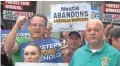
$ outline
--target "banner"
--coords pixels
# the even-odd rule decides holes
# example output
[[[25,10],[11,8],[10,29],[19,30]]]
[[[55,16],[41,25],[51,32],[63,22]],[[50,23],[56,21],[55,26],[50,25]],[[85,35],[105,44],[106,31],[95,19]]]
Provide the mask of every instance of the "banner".
[[[103,16],[102,21],[105,22],[109,23],[114,22],[112,23],[116,24],[120,25],[120,14],[103,14]]]
[[[55,4],[51,5],[51,18],[53,19],[52,22],[53,22],[52,26],[52,30],[53,32],[68,31],[80,30],[84,30],[87,28],[85,26],[87,22],[91,17],[91,5],[87,3],[73,3],[71,4]]]
[[[19,16],[25,16],[29,17],[36,13],[36,1],[30,2],[32,1],[3,1],[3,6],[1,12],[2,10],[2,16],[4,21],[3,22],[15,22],[16,18]],[[7,20],[8,21],[6,21],[6,20]]]
[[[21,52],[22,52],[21,55],[22,57],[22,61],[24,61],[24,49],[28,44],[33,43],[39,46],[40,46],[41,50],[42,48],[41,53],[40,60],[38,61],[43,62],[54,62],[59,63],[57,62],[62,62],[63,60],[62,61],[61,48],[60,50],[61,45],[60,41],[54,38],[50,38],[46,39],[38,40],[32,42],[26,43],[21,44],[20,47],[21,49],[22,47]]]
[[[21,62],[17,62],[16,61],[15,66],[68,66],[68,63],[27,63]]]
[[[17,35],[17,37],[24,37],[28,38],[30,35],[28,30],[18,30]],[[1,42],[4,42],[2,43],[3,45],[6,38],[11,30],[1,30]]]
[[[29,37],[30,36],[29,31],[25,30],[18,30],[17,35],[17,37]],[[1,30],[1,39],[2,39],[6,38],[11,30]]]
[[[120,3],[118,2],[105,2],[104,7],[104,13],[115,14],[120,14]]]
[[[6,38],[11,30],[1,30],[1,49],[3,53],[4,51],[3,46],[4,48],[4,42]],[[28,38],[30,35],[28,30],[18,30],[17,35],[17,37],[24,37]]]
[[[118,2],[105,2],[104,7],[104,12],[102,17],[102,21],[105,23],[109,23],[113,22],[113,24],[120,25],[120,3]]]

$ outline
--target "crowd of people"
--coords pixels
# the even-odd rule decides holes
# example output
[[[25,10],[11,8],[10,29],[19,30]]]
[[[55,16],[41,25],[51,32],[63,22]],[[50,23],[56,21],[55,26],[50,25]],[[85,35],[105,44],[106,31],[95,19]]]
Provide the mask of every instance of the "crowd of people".
[[[63,63],[69,63],[70,66],[120,66],[120,27],[115,28],[113,24],[108,25],[105,29],[103,22],[101,20],[97,19],[91,19],[87,22],[86,26],[86,30],[83,32],[82,33],[78,31],[69,31],[71,32],[64,31],[60,33],[60,37],[59,39],[62,44],[61,49],[62,51]],[[11,56],[12,54],[12,61],[14,66],[15,62],[21,62],[21,53],[20,49],[23,49],[19,47],[22,44],[26,42],[29,42],[42,39],[50,38],[52,26],[46,23],[48,21],[46,16],[41,14],[36,14],[32,16],[31,17],[29,20],[29,24],[28,29],[30,33],[30,37],[28,38],[23,38],[25,37],[20,38],[16,38],[17,34],[17,32],[22,25],[24,25],[25,21],[27,18],[25,15],[23,19],[17,19],[16,22],[11,31],[8,35],[4,43],[4,44],[3,48],[6,55]],[[39,62],[39,58],[41,57],[41,48],[38,46],[34,44],[30,44],[24,48],[24,61],[27,62]],[[9,65],[4,65],[4,64],[2,65],[7,66]],[[3,59],[0,60],[3,61]]]

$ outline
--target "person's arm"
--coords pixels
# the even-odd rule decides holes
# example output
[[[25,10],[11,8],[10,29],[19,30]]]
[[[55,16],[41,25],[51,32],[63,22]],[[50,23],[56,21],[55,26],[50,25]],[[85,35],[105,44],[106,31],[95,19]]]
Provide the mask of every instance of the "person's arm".
[[[21,16],[19,17],[18,18],[15,25],[14,26],[11,31],[8,35],[5,41],[4,50],[6,53],[10,54],[16,52],[19,48],[18,44],[14,41],[16,41],[17,31],[24,23],[26,19],[25,15],[23,19],[23,16]],[[22,18],[22,19],[21,20],[21,18]]]

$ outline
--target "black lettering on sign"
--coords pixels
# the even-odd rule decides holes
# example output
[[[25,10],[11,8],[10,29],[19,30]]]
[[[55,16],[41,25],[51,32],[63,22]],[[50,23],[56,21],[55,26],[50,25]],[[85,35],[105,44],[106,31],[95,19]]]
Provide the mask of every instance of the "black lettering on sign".
[[[88,17],[88,11],[74,11],[70,12],[62,12],[54,13],[54,18],[67,18],[80,17]]]
[[[69,7],[61,7],[61,11],[74,11],[79,10],[79,6],[73,6]]]

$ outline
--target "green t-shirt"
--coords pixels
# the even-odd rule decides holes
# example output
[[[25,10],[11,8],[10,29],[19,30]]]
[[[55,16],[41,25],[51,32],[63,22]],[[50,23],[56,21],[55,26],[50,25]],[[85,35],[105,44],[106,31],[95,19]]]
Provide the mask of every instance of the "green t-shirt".
[[[15,53],[13,55],[13,62],[15,65],[15,62],[21,62],[22,58],[21,60],[21,50],[20,52],[21,48],[19,47],[19,50]],[[16,42],[20,47],[21,44],[26,43],[31,41],[27,38],[18,38],[17,37]]]
[[[106,43],[106,41],[104,41],[104,43],[103,47],[99,50],[93,53],[89,47],[89,44],[87,44],[84,46],[76,50],[73,56],[72,55],[72,59],[69,65],[70,66],[120,66],[120,52],[118,50]]]

